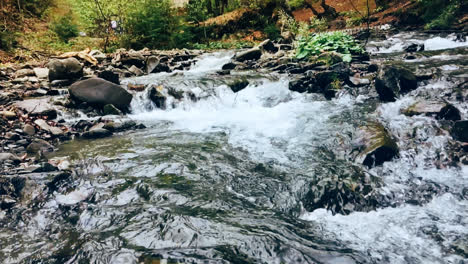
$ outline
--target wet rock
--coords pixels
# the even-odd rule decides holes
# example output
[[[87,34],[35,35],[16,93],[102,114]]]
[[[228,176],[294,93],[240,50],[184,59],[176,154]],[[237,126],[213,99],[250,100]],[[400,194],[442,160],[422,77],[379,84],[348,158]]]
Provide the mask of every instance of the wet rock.
[[[242,80],[237,80],[229,84],[228,85],[234,93],[236,93],[244,89],[249,85],[249,81],[245,79],[240,79]]]
[[[73,58],[69,58],[61,60],[54,59],[50,61],[48,65],[49,71],[49,81],[60,80],[75,80],[83,77],[83,67],[77,59]]]
[[[20,158],[13,154],[9,153],[0,153],[0,162],[3,162],[8,160],[9,161],[17,162],[18,163],[20,162]]]
[[[33,70],[35,74],[38,77],[36,78],[43,79],[47,79],[49,75],[49,69],[47,68],[41,68],[35,67],[37,68],[33,68]]]
[[[403,68],[399,68],[391,66],[388,66],[382,69],[381,69],[376,79],[375,86],[380,99],[385,102],[394,102],[398,96],[409,92],[417,88],[417,78],[412,72],[407,69]]]
[[[267,39],[259,44],[258,47],[259,48],[264,51],[268,52],[273,53],[277,52],[279,50],[270,39]]]
[[[58,171],[59,169],[51,164],[47,162],[40,163],[38,167],[33,169],[32,171],[33,173],[42,172],[51,172]]]
[[[222,70],[232,70],[236,68],[237,64],[236,64],[232,62],[229,62],[227,63],[222,66]]]
[[[32,143],[28,145],[26,149],[27,153],[32,154],[43,154],[50,153],[54,151],[54,147],[46,141],[41,139],[34,139]]]
[[[0,116],[9,120],[12,120],[17,118],[16,113],[11,111],[0,111]]]
[[[459,141],[466,142],[468,142],[468,120],[464,120],[464,121],[456,121],[451,130],[451,134],[453,138]]]
[[[36,132],[35,128],[33,128],[35,127],[29,124],[25,124],[23,128],[23,132],[28,135],[31,136],[33,136]]]
[[[45,120],[41,119],[37,119],[33,122],[37,125],[43,130],[47,131],[56,136],[62,135],[64,133],[63,130],[57,127],[50,126]]]
[[[167,100],[166,96],[161,93],[162,92],[157,89],[160,87],[155,87],[153,86],[149,91],[149,97],[152,102],[159,108],[161,109],[165,109],[166,107],[166,100]]]
[[[343,166],[329,165],[334,167],[333,170],[321,168],[316,169],[315,175],[321,175],[309,185],[309,189],[303,201],[304,206],[308,211],[312,211],[316,209],[323,208],[329,210],[334,214],[338,213],[343,214],[348,214],[355,211],[369,211],[375,209],[377,205],[374,189],[378,186],[378,180],[365,172],[357,166]]]
[[[425,101],[423,102],[418,102],[403,110],[403,114],[410,116],[419,115],[434,116],[438,119],[443,120],[449,120],[456,121],[461,119],[461,115],[458,109],[452,105],[444,102],[432,101]]]
[[[103,107],[103,111],[104,115],[120,115],[123,113],[120,110],[113,105],[112,104],[108,104]]]
[[[140,69],[134,65],[132,65],[129,69],[130,72],[137,76],[141,76],[144,75],[144,72]]]
[[[120,85],[119,74],[115,73],[114,72],[109,70],[106,70],[98,73],[98,77],[108,81],[114,83],[118,85]]]
[[[153,70],[155,70],[159,64],[159,58],[155,56],[149,56],[146,62],[146,73],[149,74],[153,72]]]
[[[128,90],[140,92],[145,90],[146,86],[145,88],[145,85],[141,84],[142,85],[136,84],[130,84],[127,86]]]
[[[403,49],[404,51],[409,52],[415,52],[424,51],[425,47],[426,46],[422,43],[408,43]]]
[[[359,128],[356,134],[355,149],[358,153],[355,159],[356,162],[364,165],[370,168],[372,167],[381,165],[385,162],[391,160],[399,154],[399,149],[394,138],[389,133],[382,124],[375,122],[371,122],[365,126]]]
[[[252,60],[259,60],[262,55],[262,51],[258,48],[254,48],[247,50],[239,53],[235,55],[233,59],[237,61],[242,62]]]
[[[112,104],[119,109],[125,112],[129,106],[133,96],[120,86],[113,83],[100,78],[92,78],[87,80],[77,82],[72,85],[69,89],[70,94],[71,98],[75,100],[80,102],[84,102],[88,103],[92,105],[103,106],[108,104]]]
[[[95,128],[85,132],[82,135],[82,137],[89,139],[93,139],[102,138],[108,137],[112,135],[112,132],[106,129],[102,128]]]

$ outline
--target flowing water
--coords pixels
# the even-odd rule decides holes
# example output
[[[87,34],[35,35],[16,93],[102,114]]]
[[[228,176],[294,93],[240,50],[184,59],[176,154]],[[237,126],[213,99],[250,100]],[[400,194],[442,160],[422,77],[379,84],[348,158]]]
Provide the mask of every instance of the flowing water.
[[[131,118],[147,125],[146,129],[122,133],[109,138],[89,141],[79,140],[64,144],[56,156],[67,156],[77,163],[77,172],[69,184],[59,189],[35,208],[14,220],[0,219],[9,224],[1,229],[0,255],[6,263],[303,263],[465,263],[466,259],[456,250],[468,244],[468,167],[437,166],[450,137],[441,130],[437,121],[428,117],[407,117],[400,114],[400,110],[416,101],[416,97],[428,93],[442,96],[445,87],[457,84],[457,79],[448,78],[452,72],[466,71],[464,52],[458,51],[456,55],[441,53],[432,56],[448,56],[450,63],[441,64],[442,77],[421,83],[418,89],[393,103],[379,104],[362,96],[355,97],[345,92],[339,93],[336,99],[328,101],[318,95],[294,93],[288,90],[289,76],[251,72],[238,72],[228,76],[219,76],[216,71],[233,56],[230,52],[205,54],[190,71],[154,74],[125,80],[124,84],[134,83],[158,86],[184,92],[184,99],[170,99],[166,110],[157,109],[149,100],[146,92],[137,94],[133,100]],[[375,210],[334,215],[324,209],[306,210],[306,195],[315,179],[350,173],[355,164],[347,158],[355,129],[370,118],[382,121],[397,139],[401,152],[399,158],[365,172],[382,180],[376,192],[385,202]],[[238,78],[250,80],[249,87],[234,94],[227,85]],[[466,120],[468,105],[453,100]]]

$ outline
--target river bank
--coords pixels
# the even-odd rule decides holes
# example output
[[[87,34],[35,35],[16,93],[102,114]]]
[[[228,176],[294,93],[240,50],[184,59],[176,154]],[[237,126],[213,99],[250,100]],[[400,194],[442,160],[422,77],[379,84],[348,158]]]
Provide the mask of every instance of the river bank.
[[[293,46],[266,41],[255,48],[241,52],[226,51],[215,53],[195,51],[119,51],[113,54],[92,53],[74,54],[76,58],[50,62],[48,69],[34,65],[1,70],[2,178],[1,220],[5,227],[1,253],[7,264],[48,258],[52,262],[86,260],[140,262],[162,259],[201,262],[206,259],[216,262],[238,261],[275,263],[334,262],[356,263],[379,262],[402,263],[406,261],[452,263],[466,259],[466,231],[467,149],[467,47],[466,36],[457,34],[434,35],[413,32],[383,33],[367,45],[370,56],[354,57],[350,65],[331,53],[325,54],[322,62],[303,62],[292,58]],[[102,78],[98,83],[110,90],[108,94],[73,94],[77,79],[94,76]],[[387,232],[384,228],[395,221],[398,225]],[[378,234],[385,234],[389,243],[377,239]],[[116,93],[132,99],[112,99]],[[410,220],[413,214],[419,215],[418,222]],[[370,232],[365,225],[375,226]],[[69,100],[68,89],[74,98]],[[446,215],[443,207],[451,210]]]

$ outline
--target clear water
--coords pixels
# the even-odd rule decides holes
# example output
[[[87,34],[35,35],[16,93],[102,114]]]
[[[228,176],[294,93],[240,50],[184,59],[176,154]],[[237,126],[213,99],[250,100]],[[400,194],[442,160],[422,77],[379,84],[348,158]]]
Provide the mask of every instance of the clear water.
[[[457,84],[445,77],[421,84],[420,88],[394,102],[380,105],[341,92],[335,100],[327,101],[316,95],[299,94],[288,90],[289,77],[245,72],[222,77],[215,74],[233,53],[206,54],[191,71],[158,74],[124,80],[124,84],[133,83],[161,86],[195,94],[200,99],[195,102],[186,97],[181,100],[170,100],[166,110],[155,109],[145,92],[137,94],[133,102],[131,118],[146,125],[146,129],[122,133],[111,138],[89,141],[74,141],[63,145],[56,156],[67,156],[78,164],[76,175],[55,192],[44,198],[38,206],[18,213],[19,217],[13,220],[1,215],[0,256],[4,263],[190,263],[462,263],[467,260],[455,250],[457,244],[466,245],[468,232],[466,191],[468,187],[468,168],[443,166],[444,149],[450,137],[440,129],[438,122],[428,117],[407,117],[400,114],[400,110],[412,104],[422,95],[439,96],[438,89]],[[304,208],[304,198],[312,181],[325,175],[345,173],[354,163],[347,159],[355,129],[368,119],[379,120],[398,138],[401,157],[367,172],[382,179],[382,186],[376,191],[389,202],[370,212],[355,212],[348,215],[334,215],[321,208],[308,213]],[[249,79],[250,85],[235,95],[227,85],[237,78]],[[453,102],[462,112],[467,118],[466,104]],[[465,67],[451,61],[446,70]]]

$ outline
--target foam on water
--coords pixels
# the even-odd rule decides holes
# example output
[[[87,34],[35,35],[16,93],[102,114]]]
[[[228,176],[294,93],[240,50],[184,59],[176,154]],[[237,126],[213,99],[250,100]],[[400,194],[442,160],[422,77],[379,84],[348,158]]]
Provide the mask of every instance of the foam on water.
[[[401,33],[382,41],[371,41],[368,50],[370,52],[378,54],[384,54],[400,52],[404,51],[405,47],[409,44],[415,44],[424,45],[424,50],[430,51],[459,48],[460,47],[468,47],[468,42],[466,36],[464,41],[457,40],[456,36],[452,34],[445,37],[437,36],[430,36],[428,39],[427,36],[418,36],[414,34],[410,33]]]
[[[387,208],[369,212],[356,212],[349,215],[333,215],[322,208],[310,213],[305,213],[300,217],[304,220],[311,221],[323,227],[324,233],[328,238],[335,238],[361,252],[367,252],[376,263],[457,263],[463,258],[455,255],[446,255],[442,250],[451,246],[449,242],[461,236],[468,235],[466,212],[468,205],[466,201],[457,199],[450,194],[446,194],[423,206],[404,205],[396,208]],[[442,235],[446,240],[437,243],[431,236]]]

